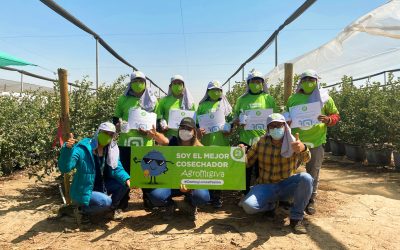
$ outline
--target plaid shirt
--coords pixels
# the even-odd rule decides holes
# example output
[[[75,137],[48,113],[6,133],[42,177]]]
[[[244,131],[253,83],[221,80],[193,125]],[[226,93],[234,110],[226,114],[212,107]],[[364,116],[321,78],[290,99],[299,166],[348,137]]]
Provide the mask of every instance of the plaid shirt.
[[[296,169],[298,165],[297,162],[307,163],[311,157],[311,153],[307,147],[305,151],[298,154],[293,154],[293,156],[289,158],[285,158],[281,156],[281,146],[276,146],[272,144],[272,140],[270,136],[264,136],[250,148],[247,154],[247,167],[253,166],[258,159],[259,175],[257,179],[257,184],[274,183],[284,180],[296,173]]]

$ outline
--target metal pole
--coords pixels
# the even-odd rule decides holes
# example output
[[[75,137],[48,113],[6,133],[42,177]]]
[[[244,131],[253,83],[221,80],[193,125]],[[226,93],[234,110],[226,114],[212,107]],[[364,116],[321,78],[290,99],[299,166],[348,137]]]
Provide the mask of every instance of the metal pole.
[[[279,66],[278,65],[278,34],[275,38],[275,67]]]
[[[20,92],[20,96],[22,96],[23,88],[24,90],[23,79],[23,75],[21,72],[21,87],[19,88],[21,88]]]
[[[96,91],[98,90],[99,70],[99,65],[98,50],[98,40],[96,37]]]
[[[244,66],[242,69],[242,82],[244,82]]]
[[[231,83],[229,79],[228,86],[228,92],[232,91],[231,90]]]

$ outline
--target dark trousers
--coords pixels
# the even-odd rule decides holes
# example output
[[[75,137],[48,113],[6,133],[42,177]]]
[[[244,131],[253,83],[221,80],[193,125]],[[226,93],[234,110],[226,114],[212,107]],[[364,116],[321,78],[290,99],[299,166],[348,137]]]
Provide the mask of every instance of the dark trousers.
[[[129,147],[125,147],[121,146],[119,147],[120,153],[120,160],[123,167],[126,172],[130,175],[130,164],[131,148]],[[118,208],[125,209],[128,207],[129,196],[129,192],[127,192],[123,198],[121,200]]]

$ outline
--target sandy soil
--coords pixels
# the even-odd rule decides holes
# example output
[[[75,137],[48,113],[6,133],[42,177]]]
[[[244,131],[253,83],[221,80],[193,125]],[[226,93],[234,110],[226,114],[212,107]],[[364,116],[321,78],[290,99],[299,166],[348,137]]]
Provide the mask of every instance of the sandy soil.
[[[239,198],[239,192],[224,192],[224,205],[222,209],[216,210],[210,207],[201,208],[199,220],[194,223],[187,219],[185,215],[178,212],[172,221],[166,222],[159,213],[151,213],[144,210],[141,200],[140,190],[132,190],[129,211],[124,213],[121,221],[100,221],[88,226],[77,227],[74,219],[70,217],[54,218],[61,203],[57,182],[52,176],[42,183],[35,183],[35,179],[29,179],[23,171],[11,177],[0,179],[0,249],[160,249],[293,249],[400,249],[400,173],[383,168],[367,167],[328,155],[324,163],[318,201],[318,212],[313,216],[306,216],[308,235],[294,235],[288,227],[288,211],[280,208],[275,219],[269,219],[263,215],[247,215],[236,205]]]

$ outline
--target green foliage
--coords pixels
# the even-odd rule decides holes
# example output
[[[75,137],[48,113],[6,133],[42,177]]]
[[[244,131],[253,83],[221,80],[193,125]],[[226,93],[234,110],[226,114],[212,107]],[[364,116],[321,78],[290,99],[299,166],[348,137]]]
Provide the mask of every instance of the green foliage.
[[[121,76],[111,85],[107,86],[102,84],[96,92],[90,89],[94,83],[88,81],[86,77],[81,81],[74,82],[81,87],[73,89],[70,97],[70,109],[71,131],[77,139],[81,139],[85,137],[92,136],[100,123],[106,121],[111,121],[118,98],[124,91],[126,87],[124,81],[127,76]]]
[[[340,91],[335,88],[330,91],[331,98],[333,98],[340,113],[341,120],[337,126],[328,129],[328,133],[331,138],[342,140],[348,143],[362,145],[373,145],[377,148],[382,148],[394,145],[399,147],[400,141],[398,132],[400,128],[399,120],[400,114],[400,80],[395,81],[391,75],[387,86],[381,86],[380,82],[375,82],[366,86],[362,86],[358,88],[353,85],[351,78],[345,76],[342,80]]]
[[[0,96],[0,175],[9,174],[14,170],[20,168],[29,168],[32,176],[41,178],[44,176],[37,174],[43,170],[46,175],[53,170],[59,149],[51,147],[56,136],[59,117],[60,115],[60,102],[59,87],[56,82],[54,85],[54,92],[26,92],[22,97],[16,96]],[[118,97],[122,94],[126,86],[123,82],[127,76],[120,76],[112,85],[108,86],[103,85],[98,89],[97,94],[93,91],[89,89],[93,84],[85,78],[81,81],[75,82],[81,87],[74,89],[70,95],[70,108],[71,130],[78,139],[92,135],[98,125],[102,122],[111,120]]]

